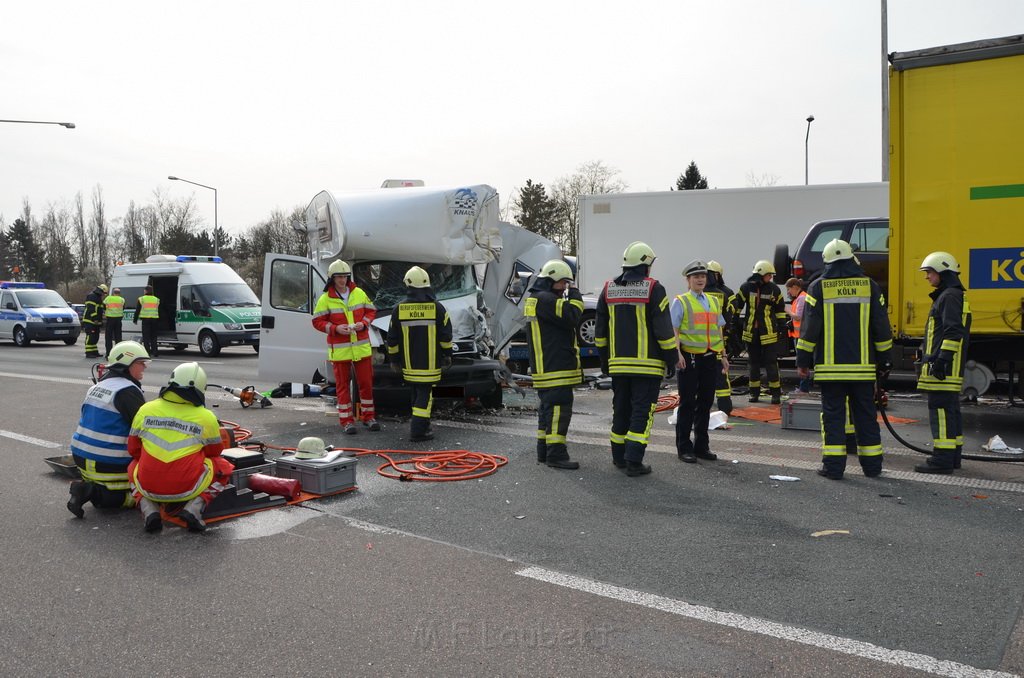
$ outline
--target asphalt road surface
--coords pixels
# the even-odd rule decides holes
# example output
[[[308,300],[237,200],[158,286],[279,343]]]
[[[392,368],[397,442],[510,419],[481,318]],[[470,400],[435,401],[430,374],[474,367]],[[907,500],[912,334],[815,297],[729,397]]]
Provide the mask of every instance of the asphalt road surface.
[[[648,455],[654,474],[629,479],[611,465],[607,445],[610,392],[579,390],[569,445],[580,471],[552,470],[534,463],[535,412],[533,395],[508,394],[504,412],[477,412],[439,402],[433,443],[411,444],[403,417],[384,417],[384,431],[342,438],[335,418],[319,399],[275,399],[273,408],[243,408],[226,392],[208,391],[208,402],[222,420],[236,422],[270,445],[293,446],[305,435],[319,435],[329,443],[379,449],[473,449],[509,456],[509,464],[485,479],[442,483],[401,483],[378,476],[375,455],[359,459],[356,492],[216,523],[199,536],[169,525],[158,535],[145,535],[137,512],[87,510],[83,521],[66,511],[68,479],[51,472],[42,459],[65,453],[89,380],[81,345],[35,344],[23,349],[0,343],[0,451],[9,479],[0,489],[4,622],[0,627],[0,675],[328,675],[959,676],[1024,674],[1024,566],[1024,464],[968,462],[952,477],[920,476],[911,467],[923,458],[884,435],[887,471],[878,479],[865,479],[852,458],[842,482],[817,477],[819,434],[734,418],[730,429],[711,433],[718,461],[688,465],[676,461],[673,428],[658,414]],[[179,360],[200,360],[216,384],[272,388],[257,376],[258,355],[239,347],[208,361],[191,351],[153,361],[144,381],[151,399]],[[1001,402],[965,406],[968,452],[998,433],[1012,446],[1024,447],[1024,417]],[[921,445],[929,441],[923,400],[896,393],[891,412],[917,422],[897,425],[902,435]],[[799,477],[798,481],[771,480],[770,475]]]

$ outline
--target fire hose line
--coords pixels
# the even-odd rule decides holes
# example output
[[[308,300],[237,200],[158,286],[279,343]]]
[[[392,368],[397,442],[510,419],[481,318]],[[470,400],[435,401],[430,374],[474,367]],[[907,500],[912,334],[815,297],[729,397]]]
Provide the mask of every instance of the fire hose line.
[[[931,455],[933,451],[913,445],[901,437],[896,431],[888,418],[885,407],[876,402],[876,405],[886,427],[894,438],[901,444],[911,450],[924,454]],[[991,455],[986,455],[962,453],[962,458],[970,460],[988,462],[1024,462],[1024,457],[1006,457]]]
[[[662,412],[672,410],[678,406],[680,401],[678,393],[674,393],[658,397],[655,412]]]

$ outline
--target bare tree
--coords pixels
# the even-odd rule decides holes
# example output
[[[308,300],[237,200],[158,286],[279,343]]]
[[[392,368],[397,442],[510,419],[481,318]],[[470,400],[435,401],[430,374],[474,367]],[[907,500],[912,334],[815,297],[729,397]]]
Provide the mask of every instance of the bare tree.
[[[74,198],[73,205],[73,215],[74,227],[78,248],[78,265],[79,269],[84,269],[94,263],[92,252],[94,244],[89,238],[86,220],[84,214],[84,206],[81,192],[77,192]]]
[[[54,285],[63,285],[66,297],[70,291],[70,284],[74,277],[76,266],[75,258],[72,250],[73,240],[73,218],[70,210],[66,204],[57,206],[51,203],[48,207],[41,224],[41,242],[45,248],[50,280]]]
[[[92,215],[90,221],[90,239],[94,244],[95,262],[101,272],[106,276],[111,272],[110,261],[110,255],[108,241],[108,229],[105,217],[105,208],[101,186],[97,184],[94,188],[92,194]]]
[[[764,187],[777,185],[780,179],[778,175],[771,173],[765,172],[757,174],[751,169],[746,175],[746,185],[749,187]]]
[[[552,238],[561,248],[564,254],[575,254],[577,250],[579,221],[578,203],[580,196],[622,192],[629,186],[618,178],[620,171],[605,165],[599,160],[582,163],[574,174],[557,179],[552,186],[551,197],[557,206],[559,228],[556,237]]]

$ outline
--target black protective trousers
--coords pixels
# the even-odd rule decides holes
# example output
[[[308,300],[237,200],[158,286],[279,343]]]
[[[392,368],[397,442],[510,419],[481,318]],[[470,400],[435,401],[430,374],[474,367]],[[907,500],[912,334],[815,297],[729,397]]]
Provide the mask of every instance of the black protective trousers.
[[[410,422],[410,433],[415,436],[427,433],[430,428],[430,420],[432,409],[432,399],[433,383],[414,383],[409,383],[411,396],[412,414]]]
[[[841,476],[845,470],[847,457],[847,421],[852,420],[856,440],[858,459],[865,475],[876,476],[881,472],[883,460],[880,431],[874,399],[874,381],[853,381],[835,382],[820,382],[822,401],[823,468],[830,475]]]
[[[568,386],[550,388],[536,389],[540,401],[538,412],[537,448],[539,461],[568,459],[566,438],[571,420],[574,397],[573,387]]]
[[[83,332],[85,336],[85,342],[84,347],[86,355],[98,353],[98,343],[101,330],[101,325],[94,323],[82,323]]]
[[[701,355],[685,353],[684,360],[687,368],[677,371],[679,402],[676,424],[676,448],[679,455],[696,452],[701,453],[710,452],[708,428],[711,408],[715,398],[716,387],[721,371],[721,363],[716,354],[712,353]],[[693,432],[692,443],[690,436],[691,428]]]
[[[620,463],[625,461],[638,463],[642,462],[647,446],[661,384],[661,377],[642,376],[612,375],[613,409],[611,433],[611,442],[613,462]]]
[[[142,341],[143,345],[150,357],[157,357],[158,353],[157,341],[158,325],[159,320],[155,318],[142,318],[141,323]]]
[[[104,333],[105,337],[105,356],[109,357],[112,346],[122,341],[122,318],[107,318],[105,321]]]
[[[778,354],[780,343],[776,342],[768,344],[762,344],[759,335],[755,335],[754,340],[747,344],[749,367],[749,385],[751,395],[757,395],[762,391],[760,375],[762,368],[765,370],[769,389],[781,389],[781,384],[778,363]]]
[[[925,462],[929,465],[944,469],[959,468],[959,464],[963,441],[963,425],[958,392],[948,391],[928,391],[928,411],[933,443],[933,452]]]

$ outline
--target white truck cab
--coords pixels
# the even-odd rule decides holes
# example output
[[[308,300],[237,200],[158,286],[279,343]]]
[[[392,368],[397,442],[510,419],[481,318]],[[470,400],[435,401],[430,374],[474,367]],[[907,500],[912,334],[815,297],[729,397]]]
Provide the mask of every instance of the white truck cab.
[[[123,330],[125,336],[141,336],[141,325],[137,319],[137,301],[147,285],[153,287],[153,293],[159,300],[158,344],[170,346],[179,351],[190,345],[197,345],[203,355],[208,357],[217,356],[223,346],[248,345],[259,351],[260,304],[257,296],[239,275],[217,256],[176,255],[157,254],[148,257],[145,263],[121,264],[114,269],[110,288],[119,288],[125,300]]]
[[[312,326],[312,310],[325,287],[327,267],[338,258],[352,264],[354,280],[373,300],[378,312],[370,335],[374,351],[374,390],[376,399],[405,398],[406,390],[399,377],[387,368],[384,344],[392,310],[405,295],[404,276],[409,267],[419,264],[429,272],[434,292],[447,311],[453,328],[453,364],[435,388],[436,397],[479,397],[486,406],[501,405],[500,373],[504,368],[497,355],[523,324],[523,278],[533,275],[548,260],[561,257],[560,249],[546,238],[498,220],[498,194],[491,186],[481,185],[442,188],[417,186],[352,193],[322,191],[312,199],[298,228],[306,233],[310,258],[268,253],[264,269],[259,374],[262,379],[286,382],[333,381],[333,372],[326,363],[326,337]]]

